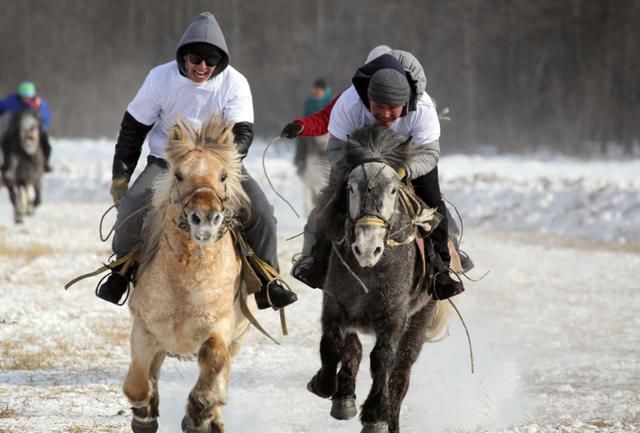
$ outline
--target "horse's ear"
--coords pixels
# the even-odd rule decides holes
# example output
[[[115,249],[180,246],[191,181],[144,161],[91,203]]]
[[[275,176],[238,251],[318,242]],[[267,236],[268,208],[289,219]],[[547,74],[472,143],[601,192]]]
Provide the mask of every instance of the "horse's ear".
[[[219,141],[223,143],[235,143],[235,136],[233,132],[233,129],[231,125],[226,125],[223,129],[220,135],[219,136]]]
[[[179,122],[177,122],[171,129],[169,133],[169,140],[172,141],[184,141],[185,137],[186,137],[186,133]]]

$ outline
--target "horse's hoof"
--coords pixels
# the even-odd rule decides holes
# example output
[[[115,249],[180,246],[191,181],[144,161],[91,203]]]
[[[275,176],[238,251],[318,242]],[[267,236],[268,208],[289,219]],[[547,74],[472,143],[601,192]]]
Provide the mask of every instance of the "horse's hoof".
[[[155,418],[150,421],[142,421],[134,417],[131,422],[131,426],[133,433],[156,433],[158,429],[158,422]]]
[[[338,399],[334,399],[332,403],[332,407],[330,413],[333,418],[340,420],[348,420],[354,417],[357,413],[356,402],[355,397],[348,397],[346,398]]]
[[[217,433],[217,430],[212,430],[211,425],[209,421],[203,423],[199,426],[195,426],[192,419],[188,416],[184,416],[181,423],[181,428],[184,433]]]
[[[321,390],[318,385],[318,375],[315,375],[308,383],[306,387],[308,391],[322,398],[328,398],[332,396],[333,392],[328,393],[328,392]]]
[[[378,423],[368,424],[364,424],[363,428],[360,433],[387,433],[389,432],[388,425],[386,422],[376,422]]]

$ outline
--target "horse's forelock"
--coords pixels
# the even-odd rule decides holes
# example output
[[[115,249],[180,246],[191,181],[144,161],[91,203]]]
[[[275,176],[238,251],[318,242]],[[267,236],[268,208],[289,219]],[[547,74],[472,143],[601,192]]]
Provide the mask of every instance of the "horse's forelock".
[[[249,200],[241,184],[243,179],[241,158],[236,149],[231,126],[225,124],[220,116],[213,116],[202,128],[199,133],[192,124],[181,116],[170,131],[168,144],[165,150],[165,157],[170,166],[169,170],[159,175],[154,182],[152,201],[144,236],[145,240],[143,247],[142,262],[147,263],[154,255],[162,235],[163,228],[167,213],[168,206],[175,198],[175,187],[174,174],[189,157],[194,150],[203,150],[211,154],[225,167],[227,176],[226,181],[227,204],[232,211],[237,212],[244,208],[248,208]],[[182,173],[184,177],[189,173]]]
[[[355,131],[349,138],[347,145],[345,162],[348,170],[365,162],[374,160],[385,163],[396,169],[405,165],[411,156],[410,147],[405,145],[409,138],[388,128],[377,125],[369,125],[361,128]]]
[[[241,184],[243,178],[241,157],[237,150],[235,139],[232,129],[232,125],[225,123],[220,116],[214,115],[203,127],[200,136],[200,142],[205,150],[209,152],[220,161],[226,170],[227,176],[226,184],[227,196],[231,202],[231,206],[235,209],[239,209],[246,206],[249,200]]]
[[[214,114],[202,127],[199,133],[188,120],[180,116],[170,132],[169,137],[169,142],[165,150],[165,157],[171,166],[178,167],[188,158],[191,152],[196,149],[201,149],[213,155],[227,170],[227,189],[231,200],[239,199],[235,202],[239,207],[247,200],[240,183],[242,179],[242,165],[240,156],[237,151],[231,124],[227,124],[220,115]]]

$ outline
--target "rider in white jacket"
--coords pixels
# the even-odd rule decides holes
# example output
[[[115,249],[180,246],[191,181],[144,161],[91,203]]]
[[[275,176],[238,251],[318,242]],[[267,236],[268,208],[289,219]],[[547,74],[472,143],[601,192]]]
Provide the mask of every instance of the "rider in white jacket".
[[[327,154],[328,159],[333,162],[343,159],[348,136],[361,126],[378,124],[411,137],[414,156],[402,170],[402,175],[411,181],[417,194],[429,206],[436,207],[443,219],[432,235],[434,247],[443,265],[436,275],[433,296],[437,299],[446,299],[462,292],[464,288],[461,282],[451,278],[448,271],[449,263],[447,212],[440,191],[437,166],[440,152],[439,142],[440,126],[435,104],[425,90],[426,80],[421,66],[410,53],[395,51],[369,57],[368,62],[357,70],[352,79],[353,85],[341,94],[332,109],[328,126],[330,136]],[[291,270],[293,276],[311,287],[321,287],[326,267],[326,239],[316,231],[318,211],[314,211],[309,217],[305,230],[305,240],[302,255]]]
[[[177,47],[175,60],[156,67],[151,70],[137,94],[128,106],[123,119],[114,155],[111,194],[118,207],[117,227],[112,246],[117,257],[123,257],[138,244],[145,212],[135,212],[150,203],[152,183],[157,176],[168,168],[163,156],[169,130],[180,114],[196,126],[200,126],[215,114],[221,114],[226,122],[232,124],[238,151],[245,157],[253,139],[253,108],[250,87],[245,77],[229,64],[229,54],[223,34],[213,15],[206,12],[199,15],[186,30]],[[278,270],[276,223],[272,207],[256,181],[244,170],[243,186],[251,201],[250,217],[243,224],[245,234],[256,255]],[[297,296],[277,280],[263,282],[263,290],[255,295],[259,308],[280,308],[297,301]],[[134,269],[123,272],[122,267],[117,267],[99,288],[97,294],[101,298],[117,304],[126,291]],[[149,156],[146,167],[129,189],[128,184],[141,153],[142,145],[148,133]]]

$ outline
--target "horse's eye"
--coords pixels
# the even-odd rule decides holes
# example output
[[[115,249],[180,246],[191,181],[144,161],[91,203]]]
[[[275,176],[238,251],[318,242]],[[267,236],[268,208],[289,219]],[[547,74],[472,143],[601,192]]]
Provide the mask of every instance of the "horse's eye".
[[[175,174],[176,179],[178,182],[182,182],[183,181],[183,177],[181,173],[177,172]]]
[[[393,187],[395,188],[392,188],[391,193],[391,195],[395,195],[397,192],[397,188]]]
[[[227,174],[225,173],[226,174],[222,174],[220,178],[220,180],[223,184],[227,179]]]

